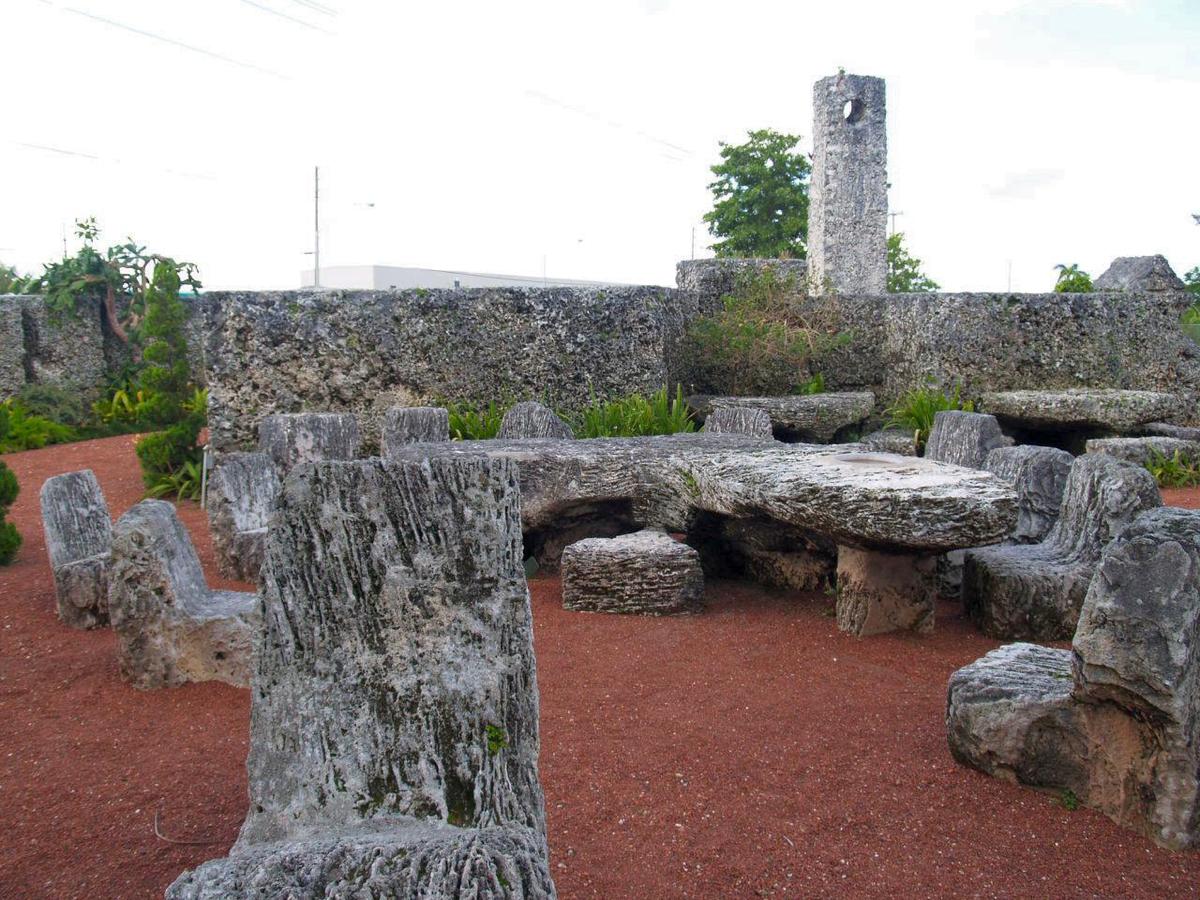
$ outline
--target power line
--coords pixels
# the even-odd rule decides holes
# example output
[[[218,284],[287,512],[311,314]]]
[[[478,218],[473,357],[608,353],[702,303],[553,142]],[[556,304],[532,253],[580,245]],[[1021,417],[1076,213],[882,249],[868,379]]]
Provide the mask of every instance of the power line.
[[[242,2],[262,11],[302,26],[328,35],[332,34],[332,32],[299,18],[256,2],[256,0],[242,0]]]
[[[99,156],[81,151],[69,149],[31,142],[12,140],[12,144],[30,149],[66,156],[82,158],[94,161],[108,162],[120,165],[138,165],[134,163],[127,163],[119,158]],[[151,170],[180,177],[212,181],[219,180],[217,176],[205,173],[197,173],[165,168],[155,168]]]
[[[313,0],[291,0],[291,2],[328,16],[337,16],[337,11]]]
[[[123,30],[202,55],[233,65],[285,80],[291,80],[290,76],[208,50],[113,20],[70,7],[60,7],[63,11],[68,12]]]

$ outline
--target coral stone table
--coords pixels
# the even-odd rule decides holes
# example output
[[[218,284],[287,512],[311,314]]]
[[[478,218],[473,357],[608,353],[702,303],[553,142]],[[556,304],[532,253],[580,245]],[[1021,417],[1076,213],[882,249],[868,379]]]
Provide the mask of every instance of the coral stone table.
[[[516,460],[520,472],[523,526],[529,547],[561,547],[595,531],[602,520],[617,520],[617,533],[654,525],[687,533],[701,515],[768,522],[829,537],[837,544],[838,620],[842,629],[862,636],[900,629],[929,631],[933,623],[934,595],[932,573],[936,556],[950,550],[999,542],[1011,532],[1016,522],[1016,494],[1010,486],[993,474],[924,459],[870,451],[857,444],[821,445],[785,444],[755,437],[701,433],[644,438],[484,441],[407,445],[395,454],[403,458],[482,453]]]

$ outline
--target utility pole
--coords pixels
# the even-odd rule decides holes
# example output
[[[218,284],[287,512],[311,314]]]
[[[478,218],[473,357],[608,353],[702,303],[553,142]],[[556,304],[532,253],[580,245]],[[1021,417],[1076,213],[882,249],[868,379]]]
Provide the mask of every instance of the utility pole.
[[[695,228],[694,225],[691,229],[691,255],[690,257],[693,261],[695,258]]]
[[[314,166],[314,271],[313,288],[320,288],[320,231],[319,208],[319,166]]]
[[[891,212],[888,214],[891,221],[891,234],[894,234],[896,230],[896,218],[905,213],[902,211],[895,212]]]

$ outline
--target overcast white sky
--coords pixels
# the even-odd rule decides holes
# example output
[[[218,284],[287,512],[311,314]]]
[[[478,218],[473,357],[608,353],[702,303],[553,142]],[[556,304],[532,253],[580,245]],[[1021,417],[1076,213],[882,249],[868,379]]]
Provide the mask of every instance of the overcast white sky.
[[[312,168],[322,166],[323,265],[371,263],[521,274],[552,276],[672,284],[676,260],[707,252],[703,225],[716,146],[762,126],[801,134],[811,150],[811,85],[839,68],[887,78],[891,206],[914,251],[946,289],[1006,289],[1027,290],[1049,290],[1055,263],[1078,262],[1096,276],[1115,255],[1163,252],[1180,273],[1200,263],[1200,125],[1200,2],[1194,0],[1013,0],[807,3],[796,0],[538,0],[407,2],[340,0],[3,0],[0,7],[2,110],[0,130],[0,259],[30,271],[61,252],[63,223],[95,214],[110,242],[131,234],[153,249],[200,263],[206,287],[296,287],[312,243]]]

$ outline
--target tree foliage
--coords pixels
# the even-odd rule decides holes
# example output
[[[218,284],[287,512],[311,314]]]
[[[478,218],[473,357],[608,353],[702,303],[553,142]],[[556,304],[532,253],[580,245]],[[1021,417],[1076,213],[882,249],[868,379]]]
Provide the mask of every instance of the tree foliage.
[[[712,235],[719,239],[712,247],[718,257],[802,258],[806,256],[809,205],[808,184],[811,166],[807,157],[796,151],[799,136],[762,129],[749,132],[747,142],[738,145],[720,144],[721,162],[710,168],[716,178],[709,186],[714,198],[714,208],[703,217]]]
[[[25,278],[20,287],[25,292],[45,295],[47,308],[55,315],[73,315],[81,298],[96,296],[102,300],[105,318],[110,330],[121,342],[137,344],[137,332],[145,314],[147,293],[151,284],[152,273],[162,265],[171,266],[180,280],[196,289],[201,287],[194,264],[175,261],[167,257],[151,253],[130,238],[125,243],[111,246],[102,254],[94,245],[100,231],[94,217],[75,221],[75,235],[84,243],[74,256],[64,256],[62,260],[46,264],[42,275]]]
[[[921,270],[922,261],[910,254],[904,244],[904,234],[896,231],[887,239],[887,292],[892,293],[909,293],[939,291],[940,285]]]
[[[1196,266],[1185,274],[1183,278],[1187,290],[1193,293],[1200,295],[1200,266]]]
[[[1054,288],[1054,292],[1067,293],[1087,293],[1093,291],[1093,284],[1090,275],[1080,268],[1078,264],[1073,263],[1069,265],[1059,264],[1054,267],[1059,273]]]
[[[18,293],[23,280],[15,268],[0,263],[0,294]]]

